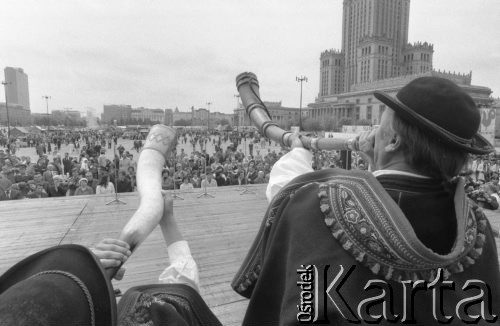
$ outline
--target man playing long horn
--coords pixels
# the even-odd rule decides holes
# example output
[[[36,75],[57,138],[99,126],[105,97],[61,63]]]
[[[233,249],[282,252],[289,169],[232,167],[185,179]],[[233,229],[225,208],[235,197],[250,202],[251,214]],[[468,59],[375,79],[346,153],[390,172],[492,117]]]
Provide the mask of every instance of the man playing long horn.
[[[466,162],[469,153],[488,154],[494,149],[479,133],[480,114],[471,97],[452,82],[441,78],[426,77],[416,79],[401,89],[395,98],[377,91],[374,96],[387,106],[377,130],[360,136],[359,149],[370,159],[373,172],[330,169],[312,172],[311,165],[312,154],[303,147],[299,137],[293,136],[292,151],[279,160],[273,168],[267,190],[270,205],[254,245],[233,282],[234,289],[250,299],[243,325],[291,325],[303,323],[346,325],[357,323],[438,325],[444,323],[460,325],[466,322],[497,323],[500,310],[500,277],[496,246],[490,225],[481,209],[465,197],[463,181],[457,176]]]

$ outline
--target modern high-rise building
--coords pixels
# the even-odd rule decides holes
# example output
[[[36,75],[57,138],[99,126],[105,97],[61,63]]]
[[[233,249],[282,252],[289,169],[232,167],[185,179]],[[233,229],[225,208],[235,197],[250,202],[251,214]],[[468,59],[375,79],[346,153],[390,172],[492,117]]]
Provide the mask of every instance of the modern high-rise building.
[[[433,69],[433,60],[434,46],[426,42],[408,43],[410,0],[343,0],[342,50],[326,50],[320,54],[320,64],[319,92],[315,102],[308,105],[310,117],[324,121],[329,118],[339,121],[350,121],[354,124],[362,120],[366,123],[378,124],[385,105],[373,97],[374,90],[383,90],[392,95],[396,94],[399,89],[414,79],[423,76],[435,76],[450,79],[456,83],[472,96],[478,106],[485,107],[491,105],[491,89],[483,86],[476,86],[471,84],[472,73],[460,73],[437,70]]]
[[[28,81],[28,77],[22,68],[5,67],[4,71],[5,75],[5,80],[8,84],[6,86],[6,94],[8,103],[17,104],[28,110],[30,109],[29,92]]]
[[[131,105],[117,105],[111,104],[113,105],[103,105],[103,112],[101,116],[101,121],[106,124],[112,124],[116,121],[117,124],[126,124],[131,118],[131,112],[132,108]]]

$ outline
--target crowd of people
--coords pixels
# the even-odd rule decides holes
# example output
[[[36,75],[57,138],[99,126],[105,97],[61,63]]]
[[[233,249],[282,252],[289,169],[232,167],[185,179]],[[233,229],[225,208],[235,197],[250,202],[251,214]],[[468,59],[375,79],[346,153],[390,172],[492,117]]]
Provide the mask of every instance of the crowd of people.
[[[44,137],[37,135],[28,135],[27,140],[27,146],[33,148],[38,159],[33,163],[30,156],[16,156],[16,140],[3,144],[5,149],[0,149],[0,200],[84,195],[114,193],[115,189],[119,192],[130,192],[134,191],[136,164],[131,153],[121,145],[115,146],[116,152],[113,159],[109,159],[106,155],[113,143],[117,145],[119,137],[112,135],[107,135],[92,130],[80,131],[52,132]],[[61,152],[61,143],[65,143],[65,153]]]
[[[0,151],[0,200],[100,194],[119,192],[131,192],[136,190],[136,177],[137,159],[143,140],[135,139],[132,147],[126,149],[117,136],[107,135],[93,131],[70,132],[54,132],[47,137],[29,136],[29,146],[35,149],[38,158],[36,162],[32,162],[29,156],[16,156],[14,147],[4,143],[5,149]],[[167,161],[162,174],[162,189],[167,190],[178,189],[183,192],[192,192],[196,188],[267,183],[272,166],[288,150],[278,147],[256,133],[224,132],[210,131],[212,132],[179,132],[177,146],[182,148],[175,151]],[[333,152],[317,152],[314,159],[316,169],[341,166],[340,154]],[[186,144],[192,144],[194,149],[189,153],[185,152]],[[113,142],[115,151],[111,157],[106,153],[112,150]],[[64,154],[61,150],[61,142],[66,145]],[[209,141],[211,145],[209,154],[207,147]],[[364,168],[362,162],[359,167]]]
[[[500,186],[499,182],[500,168],[500,160],[494,155],[488,155],[486,156],[482,156],[472,157],[464,170],[463,174],[466,179],[465,190],[469,198],[470,198],[480,206],[486,209],[495,210],[499,208],[500,200]]]
[[[126,149],[118,136],[89,131],[78,131],[54,132],[45,137],[38,135],[27,136],[27,146],[34,148],[38,157],[37,162],[32,162],[29,156],[15,156],[18,140],[9,143],[3,142],[4,150],[0,149],[0,200],[103,194],[109,194],[136,191],[136,180],[137,158],[142,147],[141,136],[134,137],[133,146]],[[183,192],[194,192],[196,188],[215,187],[268,183],[272,166],[289,150],[280,147],[255,133],[223,132],[181,132],[178,136],[178,150],[167,161],[162,174],[162,189],[167,190],[177,189]],[[472,156],[462,174],[466,179],[465,189],[468,196],[483,208],[494,210],[498,209],[500,204],[500,161],[493,155]],[[313,170],[344,166],[340,153],[335,151],[316,151],[313,156]],[[352,153],[351,168],[364,170],[368,169],[368,164],[355,153]],[[194,150],[187,153],[184,144],[190,144]],[[213,149],[209,154],[206,149],[209,142]],[[114,158],[110,159],[106,153],[112,150]],[[67,151],[61,152],[62,143]]]

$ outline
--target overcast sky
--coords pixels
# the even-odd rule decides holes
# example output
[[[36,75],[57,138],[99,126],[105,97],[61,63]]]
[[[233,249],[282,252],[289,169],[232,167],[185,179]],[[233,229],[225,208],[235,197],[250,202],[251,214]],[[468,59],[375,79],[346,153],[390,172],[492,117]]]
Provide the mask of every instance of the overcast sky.
[[[263,100],[280,101],[286,106],[299,107],[300,85],[295,81],[296,76],[307,75],[309,82],[303,85],[303,105],[314,101],[319,89],[319,56],[323,50],[341,47],[342,0],[85,0],[78,1],[64,0],[2,0],[0,7],[0,67],[10,66],[22,67],[29,76],[30,98],[32,112],[45,112],[45,102],[42,95],[50,95],[49,109],[72,108],[82,110],[89,106],[101,113],[103,104],[128,104],[153,108],[176,108],[185,111],[192,106],[205,108],[207,101],[212,102],[211,110],[230,113],[236,105],[235,77],[240,72],[251,71],[257,74]],[[500,0],[413,0],[411,4],[409,42],[426,41],[434,44],[434,68],[467,73],[472,70],[472,84],[491,87],[494,97],[500,96],[500,30],[498,23]]]

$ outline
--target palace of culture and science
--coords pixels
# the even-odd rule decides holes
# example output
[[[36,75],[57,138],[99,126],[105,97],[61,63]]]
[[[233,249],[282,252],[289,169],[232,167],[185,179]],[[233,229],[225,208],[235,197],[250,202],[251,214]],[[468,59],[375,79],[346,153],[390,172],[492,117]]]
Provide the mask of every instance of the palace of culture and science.
[[[413,79],[424,76],[438,76],[452,80],[469,93],[479,106],[491,106],[491,90],[487,87],[471,85],[471,72],[465,74],[446,72],[434,69],[433,64],[433,45],[425,42],[408,43],[410,0],[343,0],[342,50],[327,50],[320,54],[320,72],[319,93],[314,103],[309,104],[309,116],[314,119],[322,119],[326,117],[334,117],[337,121],[343,118],[350,118],[355,121],[366,120],[373,124],[378,124],[385,106],[373,96],[373,90],[382,90],[392,95]]]

